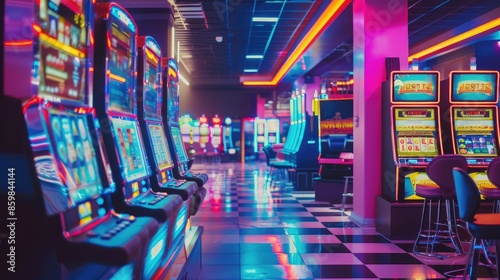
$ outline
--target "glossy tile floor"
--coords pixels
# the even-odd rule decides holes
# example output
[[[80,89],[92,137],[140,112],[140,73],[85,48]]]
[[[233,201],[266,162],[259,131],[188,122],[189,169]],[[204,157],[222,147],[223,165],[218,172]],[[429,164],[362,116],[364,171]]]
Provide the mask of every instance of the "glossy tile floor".
[[[447,279],[442,273],[463,267],[465,257],[452,258],[442,260],[416,256],[411,253],[413,240],[392,242],[376,232],[374,228],[360,228],[349,220],[349,211],[343,213],[328,203],[314,201],[314,192],[294,192],[292,188],[275,187],[265,182],[268,174],[264,163],[206,163],[193,165],[193,171],[208,173],[210,178],[206,185],[208,192],[201,209],[192,220],[194,225],[205,226],[202,241],[202,268],[198,279],[390,279]],[[480,279],[496,279],[489,268],[481,267],[479,274]]]

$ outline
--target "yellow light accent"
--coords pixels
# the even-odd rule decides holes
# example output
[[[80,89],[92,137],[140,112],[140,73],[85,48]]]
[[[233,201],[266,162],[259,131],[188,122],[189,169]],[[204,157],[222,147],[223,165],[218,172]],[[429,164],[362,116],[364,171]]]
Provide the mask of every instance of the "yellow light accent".
[[[118,75],[114,74],[110,72],[108,75],[110,76],[108,77],[114,80],[116,80],[120,82],[125,83],[126,79]]]
[[[169,68],[168,68],[168,74],[175,78],[176,76],[177,78],[177,74],[173,69]]]
[[[352,85],[354,84],[354,80],[352,79],[348,80],[350,81],[341,81],[337,82],[337,85]]]
[[[326,26],[329,21],[340,14],[351,2],[351,0],[345,0],[343,1],[332,1],[329,5],[314,24],[308,33],[304,37],[285,62],[274,76],[271,81],[244,81],[242,85],[251,86],[275,86],[283,77],[289,70],[297,60],[307,49],[313,42],[316,37],[320,34]]]
[[[73,56],[81,58],[85,58],[85,53],[74,48],[64,44],[53,38],[41,32],[40,36],[40,40],[41,40],[49,44],[58,48],[59,49],[64,51]]]
[[[460,34],[435,45],[412,55],[408,59],[409,63],[415,58],[422,58],[429,55],[439,51],[454,44],[458,43],[472,37],[480,34],[487,31],[500,26],[500,17],[493,20]]]
[[[158,64],[158,59],[150,50],[146,48],[145,51],[148,58],[152,60],[155,64]]]

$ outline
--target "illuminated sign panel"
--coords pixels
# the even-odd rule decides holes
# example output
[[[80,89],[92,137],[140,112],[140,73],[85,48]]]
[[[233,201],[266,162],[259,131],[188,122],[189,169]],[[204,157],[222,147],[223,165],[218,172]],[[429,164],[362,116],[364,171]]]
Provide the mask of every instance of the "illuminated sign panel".
[[[439,102],[439,72],[435,71],[393,71],[391,74],[391,102],[396,103],[405,103],[409,102],[416,103],[435,103]]]

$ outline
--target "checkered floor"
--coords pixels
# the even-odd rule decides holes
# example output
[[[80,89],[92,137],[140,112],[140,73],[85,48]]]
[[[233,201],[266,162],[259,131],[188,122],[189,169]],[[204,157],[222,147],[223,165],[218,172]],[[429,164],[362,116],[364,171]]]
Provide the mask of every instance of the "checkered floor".
[[[291,188],[275,187],[266,185],[267,170],[262,163],[215,163],[211,164],[195,164],[192,169],[209,174],[210,180],[206,185],[208,192],[201,209],[192,220],[194,225],[204,226],[202,268],[198,279],[351,279],[445,279],[444,272],[464,267],[465,257],[452,258],[441,260],[412,255],[413,240],[392,242],[376,232],[374,228],[360,228],[349,220],[349,212],[342,213],[329,203],[314,201],[314,192],[294,192]],[[497,279],[490,268],[481,267],[479,274],[480,279]]]

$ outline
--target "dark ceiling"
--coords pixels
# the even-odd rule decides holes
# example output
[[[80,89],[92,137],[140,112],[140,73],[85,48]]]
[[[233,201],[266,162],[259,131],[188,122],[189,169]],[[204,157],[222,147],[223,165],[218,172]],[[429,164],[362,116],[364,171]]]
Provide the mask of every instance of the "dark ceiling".
[[[193,87],[238,89],[242,87],[240,81],[241,75],[273,75],[308,30],[312,24],[331,1],[294,0],[221,0],[203,1],[180,0],[173,2],[175,19],[175,40],[179,42],[181,66]],[[325,31],[283,79],[281,84],[286,84],[303,75],[335,77],[341,79],[352,71],[352,5],[349,5],[344,11]],[[408,0],[408,26],[410,45],[426,40],[442,32],[452,29],[458,25],[500,7],[500,0]]]

